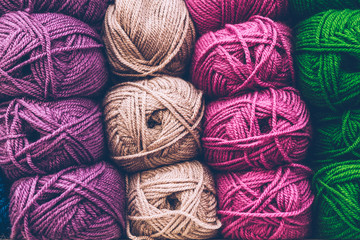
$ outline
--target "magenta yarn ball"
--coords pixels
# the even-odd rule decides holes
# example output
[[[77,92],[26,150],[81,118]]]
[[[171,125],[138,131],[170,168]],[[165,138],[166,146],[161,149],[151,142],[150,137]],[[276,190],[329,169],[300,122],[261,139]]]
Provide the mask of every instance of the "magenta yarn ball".
[[[24,177],[39,174],[47,174],[52,173],[73,165],[90,164],[98,161],[103,157],[105,144],[101,110],[99,106],[90,100],[78,98],[51,102],[44,102],[36,100],[24,99],[17,99],[10,102],[0,104],[0,166],[8,178],[15,180]]]
[[[280,165],[301,161],[305,158],[311,137],[311,127],[309,119],[309,113],[304,102],[301,99],[298,92],[290,87],[280,89],[269,89],[257,92],[252,92],[230,99],[219,100],[211,103],[207,106],[204,119],[204,131],[202,139],[205,155],[205,159],[209,165],[215,169],[222,170],[242,170],[256,168],[261,168],[270,169]]]
[[[221,29],[227,24],[235,24],[247,21],[251,16],[258,15],[268,17],[272,19],[280,19],[286,16],[288,8],[288,0],[185,0],[192,18],[199,34],[203,34],[210,31],[215,31]]]
[[[272,170],[259,169],[255,171],[222,173],[216,177],[217,192],[219,201],[219,209],[218,213],[223,227],[222,232],[224,237],[234,239],[247,239],[251,240],[260,239],[302,239],[308,235],[311,221],[311,207],[314,197],[311,191],[311,184],[310,179],[312,175],[312,171],[307,167],[297,164],[292,164]]]
[[[91,166],[71,167],[51,175],[22,178],[13,184],[10,195],[10,218],[12,227],[11,232],[11,239],[90,239],[94,240],[115,239],[120,239],[123,234],[125,225],[125,184],[124,177],[113,167],[109,163],[101,162]]]
[[[222,97],[232,96],[252,90],[271,87],[278,88],[288,86],[293,84],[294,76],[292,53],[292,45],[291,41],[292,37],[290,28],[283,24],[275,22],[268,18],[258,16],[254,16],[248,21],[244,23],[233,25],[226,25],[226,28],[215,32],[210,32],[202,36],[196,43],[191,68],[191,76],[193,84],[198,88],[204,91],[208,96],[217,98]]]

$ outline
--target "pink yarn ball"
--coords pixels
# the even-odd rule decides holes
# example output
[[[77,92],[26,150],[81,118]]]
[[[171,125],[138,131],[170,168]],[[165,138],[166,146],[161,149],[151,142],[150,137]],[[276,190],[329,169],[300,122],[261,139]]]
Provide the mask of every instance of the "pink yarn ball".
[[[205,114],[204,131],[202,140],[205,154],[205,158],[209,165],[218,170],[243,170],[257,167],[270,169],[276,166],[303,160],[306,156],[307,150],[311,137],[311,127],[309,119],[309,113],[304,102],[301,99],[298,92],[290,87],[279,89],[269,89],[257,92],[253,92],[231,99],[225,99],[214,102],[208,105]]]
[[[186,3],[191,16],[196,25],[197,31],[201,34],[211,31],[215,31],[221,29],[227,24],[234,24],[246,21],[253,15],[259,15],[271,18],[272,19],[280,19],[287,13],[288,7],[288,0],[186,0]]]
[[[292,164],[280,167],[275,170],[268,170],[260,169],[255,171],[245,172],[235,172],[219,174],[216,181],[219,204],[219,213],[223,228],[222,233],[226,238],[239,239],[302,239],[308,235],[311,218],[311,207],[314,197],[311,191],[311,187],[310,178],[312,174],[311,170],[304,166],[297,164]]]
[[[274,22],[268,18],[258,16],[254,16],[247,22],[235,25],[227,25],[225,29],[214,32],[210,32],[202,36],[196,43],[191,69],[192,79],[193,84],[198,88],[205,91],[206,94],[211,97],[220,97],[231,96],[253,89],[266,88],[273,87],[278,88],[291,85],[294,78],[293,61],[291,55],[292,49],[290,28],[283,24]]]

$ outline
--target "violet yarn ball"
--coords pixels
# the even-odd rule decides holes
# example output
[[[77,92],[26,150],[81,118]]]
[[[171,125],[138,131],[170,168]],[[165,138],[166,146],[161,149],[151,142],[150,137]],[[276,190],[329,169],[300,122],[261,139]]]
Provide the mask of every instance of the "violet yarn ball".
[[[3,15],[0,19],[0,99],[6,99],[12,97],[20,97],[27,96],[41,100],[93,95],[103,88],[108,78],[106,64],[101,37],[86,24],[74,18],[60,14],[53,13],[35,14],[30,14],[23,12],[14,12]]]
[[[205,155],[205,159],[209,165],[215,169],[229,171],[250,169],[253,168],[261,168],[270,169],[280,165],[301,161],[305,158],[311,137],[311,127],[309,119],[309,113],[304,102],[300,98],[299,93],[294,89],[290,87],[281,89],[271,89],[245,94],[232,99],[225,99],[213,102],[207,106],[204,119],[204,131],[202,139]]]
[[[311,184],[310,179],[312,175],[312,171],[307,167],[297,164],[292,164],[272,170],[259,169],[255,171],[245,172],[232,172],[219,174],[216,178],[217,191],[219,202],[219,209],[218,214],[223,225],[222,233],[225,238],[238,239],[302,239],[308,235],[311,221],[311,207],[314,200],[314,197],[311,191]]]
[[[118,239],[122,236],[125,225],[125,183],[124,178],[116,169],[106,162],[101,162],[91,166],[71,167],[52,175],[29,177],[21,179],[14,183],[11,189],[10,200],[11,239],[90,239],[95,240],[114,239]]]
[[[91,100],[79,98],[52,102],[44,102],[35,100],[23,99],[17,99],[0,105],[0,166],[8,178],[16,180],[22,177],[38,174],[47,174],[52,173],[73,165],[90,164],[98,161],[102,158],[105,144],[100,107]]]
[[[195,86],[205,92],[208,96],[217,98],[230,96],[256,89],[273,87],[276,88],[284,87],[293,84],[294,75],[292,55],[291,32],[290,28],[283,24],[272,21],[271,19],[259,16],[253,16],[247,22],[234,25],[226,25],[225,29],[220,30],[216,32],[210,32],[204,35],[197,41],[193,57],[191,69],[192,81]]]
[[[221,29],[227,24],[235,24],[247,21],[251,16],[258,15],[264,16],[273,19],[281,19],[286,15],[288,8],[288,0],[185,0],[189,11],[197,29],[198,33],[203,34],[210,31],[215,31]]]

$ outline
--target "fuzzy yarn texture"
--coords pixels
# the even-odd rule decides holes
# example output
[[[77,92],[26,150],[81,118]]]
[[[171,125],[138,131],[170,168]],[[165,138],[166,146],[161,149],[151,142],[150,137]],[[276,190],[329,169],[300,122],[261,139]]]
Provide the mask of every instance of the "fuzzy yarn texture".
[[[351,161],[340,162],[326,165],[315,174],[313,181],[314,188],[316,192],[316,197],[314,205],[316,219],[314,219],[315,227],[315,237],[323,239],[358,239],[360,235],[359,217],[360,215],[360,203],[359,199],[360,191],[360,165],[359,160],[349,160]]]
[[[190,59],[195,41],[196,36],[195,32],[195,28],[188,12],[185,2],[182,0],[172,0],[168,1],[160,0],[115,0],[115,4],[109,6],[105,17],[103,38],[105,43],[112,72],[117,76],[133,78],[152,76],[158,76],[163,74],[175,76],[180,76],[184,74],[187,63]]]
[[[0,239],[3,235],[4,238],[10,231],[9,211],[9,198],[8,200],[9,190],[8,192],[6,181],[4,177],[0,171]]]
[[[105,59],[101,37],[87,25],[74,18],[60,14],[53,13],[35,14],[30,14],[23,12],[13,12],[3,15],[0,19],[0,99],[27,96],[41,100],[93,95],[103,88],[108,78]]]
[[[176,164],[134,174],[129,176],[127,187],[128,211],[128,218],[127,230],[128,236],[132,239],[208,239],[216,236],[218,229],[222,226],[216,215],[217,202],[214,181],[211,172],[202,164],[198,161],[190,161]]]
[[[219,204],[219,213],[223,228],[222,232],[225,238],[238,239],[302,239],[308,235],[310,226],[311,216],[311,207],[314,197],[311,191],[310,177],[312,173],[310,169],[304,166],[297,164],[290,164],[292,165],[282,166],[273,170],[260,169],[248,172],[231,172],[218,174],[216,181]]]
[[[232,99],[219,100],[211,103],[207,106],[204,119],[204,131],[202,139],[205,155],[205,159],[209,165],[215,169],[229,171],[250,169],[259,167],[261,168],[270,169],[276,166],[294,162],[299,162],[305,158],[312,134],[309,118],[309,113],[304,102],[300,98],[299,93],[294,89],[290,87],[279,90],[273,89],[251,92]]]
[[[281,19],[286,15],[288,8],[288,0],[185,0],[186,3],[191,16],[195,24],[197,30],[200,35],[210,31],[216,31],[225,27],[226,24],[235,24],[246,21],[251,17],[255,15],[259,15],[271,18],[272,19]]]
[[[201,130],[201,123],[204,113],[205,104],[204,104],[202,92],[198,90],[190,83],[179,78],[166,76],[145,80],[119,84],[113,87],[104,99],[104,115],[109,147],[112,159],[120,166],[127,171],[131,172],[153,168],[178,162],[192,159],[197,156],[201,148],[200,136]]]
[[[100,240],[109,239],[118,239],[122,236],[125,225],[125,184],[124,177],[113,167],[109,163],[101,162],[93,166],[71,167],[52,175],[40,176],[24,178],[14,183],[11,189],[10,212],[10,217],[12,226],[11,239],[96,239]]]
[[[0,166],[3,170],[8,178],[15,180],[21,177],[29,176],[37,174],[47,174],[52,173],[73,165],[88,164],[96,162],[102,158],[105,144],[102,122],[102,115],[99,106],[90,100],[84,99],[73,99],[51,102],[45,102],[27,99],[18,99],[6,103],[0,104]]]
[[[360,105],[360,54],[359,50],[360,40],[360,10],[348,10],[340,11],[330,10],[316,15],[302,22],[297,26],[296,33],[296,47],[295,62],[297,77],[300,89],[305,99],[313,106],[338,111],[352,107],[356,107]]]
[[[225,29],[220,30],[216,32],[210,32],[204,35],[197,41],[193,57],[191,68],[192,81],[196,87],[204,91],[208,96],[217,98],[230,96],[256,89],[273,87],[278,88],[291,85],[294,78],[291,37],[292,37],[290,28],[283,24],[272,21],[271,19],[259,16],[253,16],[246,22],[234,25],[226,25]]]

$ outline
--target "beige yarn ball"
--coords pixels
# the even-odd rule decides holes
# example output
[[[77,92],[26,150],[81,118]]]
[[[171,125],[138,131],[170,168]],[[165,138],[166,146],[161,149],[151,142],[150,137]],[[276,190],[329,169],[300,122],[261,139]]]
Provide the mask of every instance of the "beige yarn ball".
[[[201,130],[201,121],[204,114],[204,106],[203,95],[201,91],[196,89],[192,84],[176,77],[164,76],[142,81],[121,83],[113,87],[104,99],[104,114],[108,143],[112,159],[120,166],[127,171],[131,172],[149,169],[178,162],[192,159],[198,155],[201,148],[200,138]]]
[[[196,37],[195,29],[184,0],[115,0],[115,3],[108,7],[105,18],[103,39],[107,50],[109,60],[113,73],[122,77],[138,77],[157,76],[164,74],[174,76],[181,76],[184,72],[192,52]]]
[[[206,239],[215,237],[221,224],[216,215],[217,205],[216,195],[213,177],[208,169],[198,161],[191,161],[163,167],[134,174],[129,176],[127,180],[127,196],[128,202],[127,235],[132,239]]]

